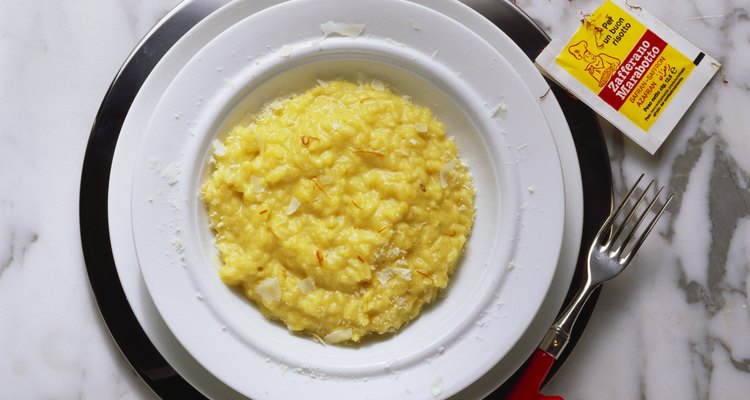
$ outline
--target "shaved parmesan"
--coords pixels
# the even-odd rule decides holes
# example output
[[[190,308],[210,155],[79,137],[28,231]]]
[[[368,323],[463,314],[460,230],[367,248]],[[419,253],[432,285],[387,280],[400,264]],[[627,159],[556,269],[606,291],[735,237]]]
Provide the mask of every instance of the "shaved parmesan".
[[[293,47],[289,45],[283,45],[279,52],[279,56],[286,58],[290,57],[292,53],[293,49]]]
[[[298,286],[299,288],[302,293],[308,293],[316,289],[315,281],[310,277],[309,277],[299,281]]]
[[[275,278],[267,278],[260,282],[256,287],[256,293],[261,297],[263,302],[267,303],[276,302],[281,300],[281,289],[277,279]]]
[[[216,139],[215,138],[212,142],[212,146],[214,155],[219,156],[224,156],[226,153],[226,148],[224,144],[220,141]]]
[[[448,184],[448,174],[452,169],[456,167],[457,163],[455,159],[452,159],[452,160],[445,164],[443,166],[440,171],[440,175],[441,187],[446,188]]]
[[[283,109],[283,105],[281,101],[275,101],[271,103],[270,102],[269,107],[270,109],[276,111]],[[259,138],[260,140],[260,137]]]
[[[420,133],[427,133],[429,129],[427,124],[421,123],[415,123],[414,126],[416,131]]]
[[[177,182],[181,172],[180,164],[176,162],[173,162],[163,169],[160,175],[167,180],[166,181],[169,185],[173,185]]]
[[[328,37],[332,35],[338,35],[351,38],[356,38],[362,34],[366,26],[365,24],[352,24],[337,22],[330,21],[320,25],[320,28],[324,35],[324,37]]]
[[[502,101],[501,101],[492,109],[491,114],[492,117],[499,116],[504,116],[507,112],[507,108],[506,104]]]
[[[350,328],[344,329],[336,330],[332,332],[324,337],[325,342],[330,343],[337,343],[352,339],[352,329]]]
[[[184,244],[181,239],[174,237],[176,238],[172,238],[171,243],[172,245],[178,253],[179,253],[183,252],[185,248]]]
[[[410,281],[412,277],[412,272],[410,269],[406,268],[394,267],[396,268],[392,268],[393,272],[404,280],[406,281]]]
[[[253,175],[252,177],[251,175],[251,186],[254,192],[257,193],[261,193],[265,191],[265,187],[263,186],[263,182],[262,178],[259,178]]]
[[[290,203],[286,212],[286,215],[290,215],[294,213],[300,207],[300,203],[298,199],[294,196],[292,196],[290,202]]]
[[[393,270],[390,268],[386,268],[376,272],[376,277],[380,283],[384,285],[385,284],[390,280],[393,275]]]

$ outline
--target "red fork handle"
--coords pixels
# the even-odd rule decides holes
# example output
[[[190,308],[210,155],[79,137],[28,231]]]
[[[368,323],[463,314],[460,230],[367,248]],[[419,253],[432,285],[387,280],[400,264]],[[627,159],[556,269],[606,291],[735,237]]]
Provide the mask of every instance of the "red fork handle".
[[[565,400],[559,396],[546,396],[540,393],[539,391],[543,382],[547,376],[555,359],[548,353],[540,349],[537,349],[530,360],[520,378],[508,396],[506,400]]]

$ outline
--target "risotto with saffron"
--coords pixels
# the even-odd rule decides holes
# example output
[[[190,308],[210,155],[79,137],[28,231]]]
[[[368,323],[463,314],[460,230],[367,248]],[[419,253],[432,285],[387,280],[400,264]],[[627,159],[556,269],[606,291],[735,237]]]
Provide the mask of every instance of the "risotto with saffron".
[[[339,80],[323,82],[305,92],[275,100],[263,108],[247,126],[238,126],[222,138],[214,140],[210,175],[201,192],[222,263],[217,272],[224,283],[239,290],[256,305],[266,317],[279,321],[295,332],[304,332],[328,343],[358,342],[367,335],[394,332],[412,319],[446,287],[466,244],[474,219],[474,186],[466,164],[459,159],[454,141],[445,134],[443,124],[436,120],[428,108],[414,104],[407,96],[400,96],[380,81],[357,83]]]

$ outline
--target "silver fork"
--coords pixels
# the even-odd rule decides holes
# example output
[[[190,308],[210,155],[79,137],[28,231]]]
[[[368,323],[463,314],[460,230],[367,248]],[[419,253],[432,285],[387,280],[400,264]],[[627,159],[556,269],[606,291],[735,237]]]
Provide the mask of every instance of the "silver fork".
[[[639,229],[659,198],[664,188],[660,188],[642,212],[637,212],[654,183],[653,179],[636,200],[634,205],[629,205],[644,175],[641,175],[622,201],[607,219],[599,230],[589,250],[586,268],[584,272],[584,283],[570,303],[550,328],[515,386],[507,399],[512,400],[547,399],[563,399],[556,396],[545,396],[539,393],[539,389],[553,363],[561,354],[569,342],[573,327],[590,296],[596,288],[618,275],[626,268],[657,222],[674,196],[670,195],[644,228],[639,233]]]

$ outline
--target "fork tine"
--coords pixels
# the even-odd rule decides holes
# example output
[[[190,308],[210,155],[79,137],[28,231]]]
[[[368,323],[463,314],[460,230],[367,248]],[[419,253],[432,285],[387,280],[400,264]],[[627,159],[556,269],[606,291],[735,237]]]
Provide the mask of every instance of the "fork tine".
[[[595,243],[597,243],[605,247],[607,247],[611,244],[613,236],[611,234],[603,244],[601,240],[604,233],[610,231],[616,220],[619,215],[625,206],[629,201],[645,174],[641,174],[637,180],[629,190],[625,197],[617,207],[613,213],[611,213],[602,225],[594,239]]]
[[[664,188],[662,187],[657,192],[653,199],[649,203],[644,211],[638,216],[636,221],[625,238],[620,244],[617,249],[612,251],[613,256],[619,256],[635,234],[648,213],[654,206]],[[645,196],[647,191],[644,191],[636,204],[631,211],[631,215],[635,212],[640,204],[640,202]],[[620,230],[624,230],[626,221],[621,225]],[[652,185],[655,181],[651,181]],[[651,185],[649,185],[648,190]]]
[[[613,235],[611,239],[612,244],[617,241],[624,230],[627,224],[633,216],[644,199],[646,195],[651,188],[655,184],[653,179],[644,190],[630,210],[628,211],[627,215]],[[616,255],[625,245],[621,245],[620,247],[613,251]],[[627,205],[628,199],[626,198],[622,203],[623,206]],[[636,225],[636,229],[643,217],[641,216]]]
[[[644,231],[638,238],[633,246],[627,254],[620,258],[620,262],[626,265],[629,263],[633,256],[639,249],[658,221],[675,195],[672,193],[666,201],[658,211]],[[644,212],[644,216],[651,208],[658,198],[658,194],[649,205],[648,209]],[[660,194],[663,189],[663,186],[659,191]],[[635,233],[635,228],[631,234]]]

